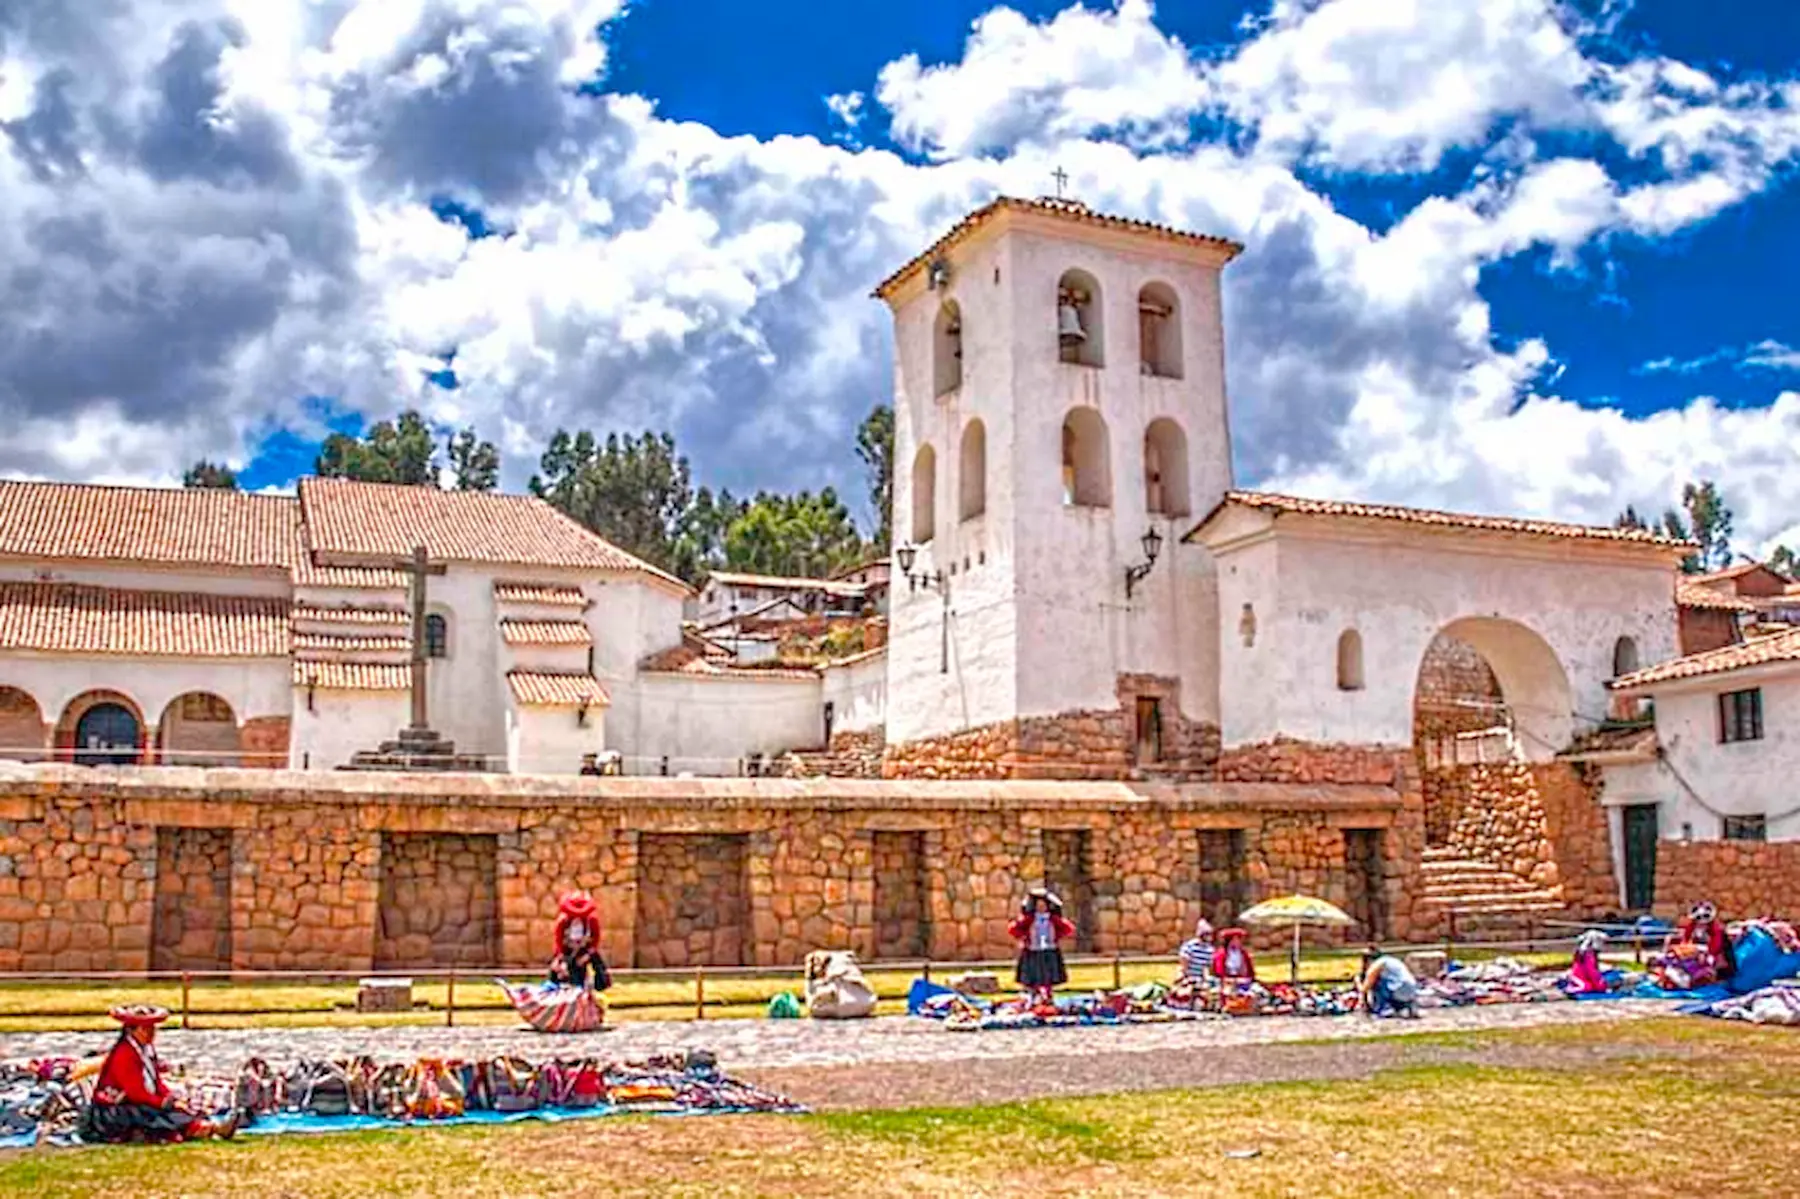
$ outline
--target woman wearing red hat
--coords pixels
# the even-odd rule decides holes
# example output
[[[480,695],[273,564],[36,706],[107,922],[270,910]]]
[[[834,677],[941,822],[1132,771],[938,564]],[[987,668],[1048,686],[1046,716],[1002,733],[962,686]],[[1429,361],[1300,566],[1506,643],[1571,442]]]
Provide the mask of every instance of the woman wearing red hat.
[[[237,1130],[236,1113],[212,1121],[185,1109],[166,1084],[154,1044],[157,1026],[169,1017],[168,1010],[148,1004],[115,1008],[109,1014],[123,1026],[119,1039],[106,1056],[97,1079],[93,1099],[85,1115],[81,1131],[83,1140],[102,1142],[173,1142],[214,1137],[229,1139]]]
[[[554,928],[554,955],[549,967],[549,977],[552,982],[593,991],[605,991],[611,987],[610,974],[598,948],[599,921],[596,903],[588,892],[578,891],[565,896],[560,903],[558,918]]]

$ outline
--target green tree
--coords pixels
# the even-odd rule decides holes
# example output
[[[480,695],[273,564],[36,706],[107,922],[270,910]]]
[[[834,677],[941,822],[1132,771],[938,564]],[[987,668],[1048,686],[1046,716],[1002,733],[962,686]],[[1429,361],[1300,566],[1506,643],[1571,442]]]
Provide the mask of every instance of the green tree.
[[[893,496],[894,414],[891,406],[877,405],[863,421],[857,432],[857,452],[867,471],[869,499],[874,515],[875,534],[872,538],[872,549],[884,553],[889,549],[892,539],[892,500]]]
[[[677,452],[672,436],[647,431],[640,436],[609,434],[602,445],[589,431],[573,435],[558,429],[540,460],[540,472],[530,479],[529,490],[607,540],[665,570],[680,571],[684,565],[679,549],[694,500],[689,463]]]
[[[1785,544],[1777,547],[1770,557],[1767,566],[1792,580],[1800,578],[1800,554]]]
[[[702,584],[707,574],[725,565],[727,533],[733,523],[745,512],[748,504],[735,498],[728,489],[713,493],[710,488],[702,487],[697,490],[681,523],[675,554],[675,573],[697,585]]]
[[[190,489],[205,489],[238,490],[239,486],[235,472],[226,465],[214,463],[202,458],[185,472],[183,478],[183,487]]]
[[[1699,548],[1681,563],[1682,572],[1691,574],[1723,569],[1732,559],[1730,540],[1733,529],[1733,514],[1712,480],[1685,483],[1681,493],[1681,507],[1668,507],[1654,526],[1647,522],[1630,505],[1615,519],[1614,526],[1623,529],[1654,529],[1668,537],[1695,542]]]
[[[865,548],[847,508],[831,488],[815,493],[804,491],[791,495],[760,493],[728,527],[725,539],[726,563],[732,569],[775,575],[822,577],[857,561]]]
[[[447,441],[447,454],[454,480],[453,489],[464,491],[495,491],[498,485],[500,462],[498,451],[493,443],[479,440],[473,428],[469,427],[455,434]]]
[[[358,481],[428,486],[439,485],[434,435],[419,412],[409,409],[393,421],[378,421],[360,438],[340,433],[331,434],[323,444],[315,465],[315,473],[324,477],[353,479]]]
[[[1647,531],[1650,527],[1637,512],[1633,506],[1628,505],[1625,509],[1614,521],[1614,529]]]

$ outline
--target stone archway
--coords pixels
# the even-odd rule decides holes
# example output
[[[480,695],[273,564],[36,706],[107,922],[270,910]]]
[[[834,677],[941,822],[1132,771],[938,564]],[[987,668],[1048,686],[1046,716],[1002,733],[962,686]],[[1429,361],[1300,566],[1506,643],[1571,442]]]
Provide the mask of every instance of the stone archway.
[[[29,762],[43,761],[49,757],[50,732],[37,699],[28,692],[16,687],[0,685],[0,759]]]
[[[136,765],[143,761],[147,744],[146,725],[141,708],[127,696],[111,690],[94,690],[78,695],[65,706],[56,726],[54,741],[58,759],[85,765]]]
[[[173,698],[165,708],[158,723],[155,740],[155,759],[159,764],[210,767],[233,767],[240,764],[241,744],[238,720],[230,704],[221,697],[209,692],[188,692]]]
[[[1427,892],[1445,884],[1444,902],[1476,912],[1530,911],[1555,903],[1559,875],[1537,771],[1567,747],[1575,729],[1573,690],[1566,670],[1545,640],[1523,624],[1499,618],[1477,617],[1452,621],[1441,629],[1421,658],[1414,697],[1414,742],[1421,772],[1427,845]],[[1433,865],[1444,867],[1445,879],[1430,876]]]

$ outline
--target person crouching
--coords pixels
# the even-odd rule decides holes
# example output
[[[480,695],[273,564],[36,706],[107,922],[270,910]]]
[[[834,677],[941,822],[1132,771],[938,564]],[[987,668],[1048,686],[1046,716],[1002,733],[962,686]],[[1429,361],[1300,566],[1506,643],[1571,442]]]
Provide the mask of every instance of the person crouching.
[[[1417,980],[1408,967],[1398,958],[1387,954],[1378,946],[1369,946],[1363,957],[1359,987],[1366,1014],[1371,1017],[1401,1016],[1412,1019],[1418,1019],[1419,986]]]
[[[209,1138],[230,1139],[237,1131],[237,1113],[212,1121],[186,1109],[168,1087],[154,1045],[157,1027],[170,1016],[168,1010],[148,1004],[114,1008],[109,1014],[123,1026],[120,1036],[102,1063],[93,1098],[81,1122],[81,1139],[92,1142],[138,1142],[167,1143]]]
[[[1062,902],[1055,894],[1041,888],[1031,890],[1022,905],[1020,916],[1009,925],[1009,934],[1021,944],[1016,969],[1016,982],[1026,991],[1033,1006],[1050,1006],[1054,1004],[1053,989],[1066,983],[1069,978],[1059,943],[1075,935],[1075,926],[1062,915]]]

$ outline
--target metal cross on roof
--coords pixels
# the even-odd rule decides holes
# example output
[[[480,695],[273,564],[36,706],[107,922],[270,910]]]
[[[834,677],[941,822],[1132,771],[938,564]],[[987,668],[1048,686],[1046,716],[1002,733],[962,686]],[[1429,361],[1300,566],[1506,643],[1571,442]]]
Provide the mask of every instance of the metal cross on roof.
[[[1068,174],[1059,165],[1053,173],[1052,177],[1055,182],[1057,198],[1064,198],[1065,187],[1069,178]]]

